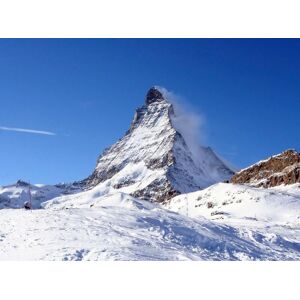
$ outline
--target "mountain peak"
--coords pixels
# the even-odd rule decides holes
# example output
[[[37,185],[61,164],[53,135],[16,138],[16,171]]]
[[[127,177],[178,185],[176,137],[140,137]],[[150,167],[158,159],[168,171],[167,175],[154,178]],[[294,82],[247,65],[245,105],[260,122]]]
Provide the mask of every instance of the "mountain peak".
[[[120,140],[105,151],[99,158],[94,172],[84,182],[88,188],[97,186],[102,195],[118,192],[124,192],[139,198],[153,201],[162,202],[167,200],[178,194],[195,191],[206,187],[216,182],[230,178],[234,174],[225,164],[216,157],[212,151],[208,151],[199,146],[196,158],[188,144],[186,136],[177,131],[172,119],[173,107],[167,99],[165,89],[153,86],[146,95],[146,104],[137,109],[129,130]]]
[[[158,86],[152,86],[147,93],[146,98],[146,105],[149,105],[155,102],[160,102],[166,100]]]

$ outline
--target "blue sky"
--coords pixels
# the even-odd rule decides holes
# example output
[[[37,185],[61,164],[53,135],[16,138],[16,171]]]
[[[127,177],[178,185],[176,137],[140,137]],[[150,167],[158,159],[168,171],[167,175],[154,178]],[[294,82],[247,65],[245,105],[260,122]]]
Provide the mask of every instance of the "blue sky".
[[[142,105],[147,91],[152,85],[160,85],[178,94],[192,110],[204,116],[205,122],[203,129],[205,143],[211,146],[223,157],[238,167],[243,167],[289,148],[300,149],[299,126],[300,102],[300,40],[294,39],[141,39],[76,39],[0,39],[0,127],[17,128],[45,131],[45,134],[29,132],[19,132],[0,129],[0,184],[12,183],[21,178],[36,183],[48,183],[67,182],[84,178],[91,173],[102,150],[120,138],[129,127],[135,108]]]

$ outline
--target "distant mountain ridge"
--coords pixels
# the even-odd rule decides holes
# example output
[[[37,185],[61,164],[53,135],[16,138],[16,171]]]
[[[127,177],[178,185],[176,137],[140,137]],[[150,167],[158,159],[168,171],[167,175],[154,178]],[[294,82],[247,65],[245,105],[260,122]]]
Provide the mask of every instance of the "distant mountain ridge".
[[[300,183],[300,154],[295,150],[286,150],[286,151],[259,162],[237,173],[232,177],[231,182],[237,184],[247,184],[256,187],[263,187],[265,188],[277,186],[284,184],[291,184]]]

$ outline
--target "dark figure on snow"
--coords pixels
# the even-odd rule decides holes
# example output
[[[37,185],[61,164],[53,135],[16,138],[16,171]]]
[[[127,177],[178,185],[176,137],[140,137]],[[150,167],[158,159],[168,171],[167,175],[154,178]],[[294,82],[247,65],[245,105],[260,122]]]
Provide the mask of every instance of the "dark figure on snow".
[[[31,205],[29,201],[26,201],[24,204],[24,208],[27,210],[31,209]]]

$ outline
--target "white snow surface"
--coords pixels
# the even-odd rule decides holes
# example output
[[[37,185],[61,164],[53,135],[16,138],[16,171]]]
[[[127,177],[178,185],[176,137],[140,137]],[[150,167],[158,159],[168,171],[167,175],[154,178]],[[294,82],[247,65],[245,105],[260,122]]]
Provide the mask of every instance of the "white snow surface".
[[[300,260],[299,191],[298,186],[264,190],[226,184],[219,184],[202,191],[176,197],[168,208],[179,212],[173,212],[160,205],[137,199],[122,192],[102,195],[100,187],[70,195],[60,195],[39,205],[45,209],[24,210],[8,208],[0,210],[0,260]],[[229,217],[216,220],[209,214],[218,207],[204,209],[206,201],[217,199],[220,207],[221,201],[234,201],[225,206]],[[195,206],[200,195],[202,195],[204,205],[200,207],[201,213]],[[179,205],[186,202],[186,197],[190,198],[188,211]],[[46,198],[50,196],[50,188]]]
[[[256,188],[245,185],[228,184],[224,183],[218,183],[204,190],[192,193],[184,194],[177,196],[170,200],[166,206],[169,209],[191,217],[204,216],[213,220],[220,219],[257,219],[261,221],[272,222],[279,224],[285,224],[300,225],[300,185],[282,186],[267,189],[261,188]]]

